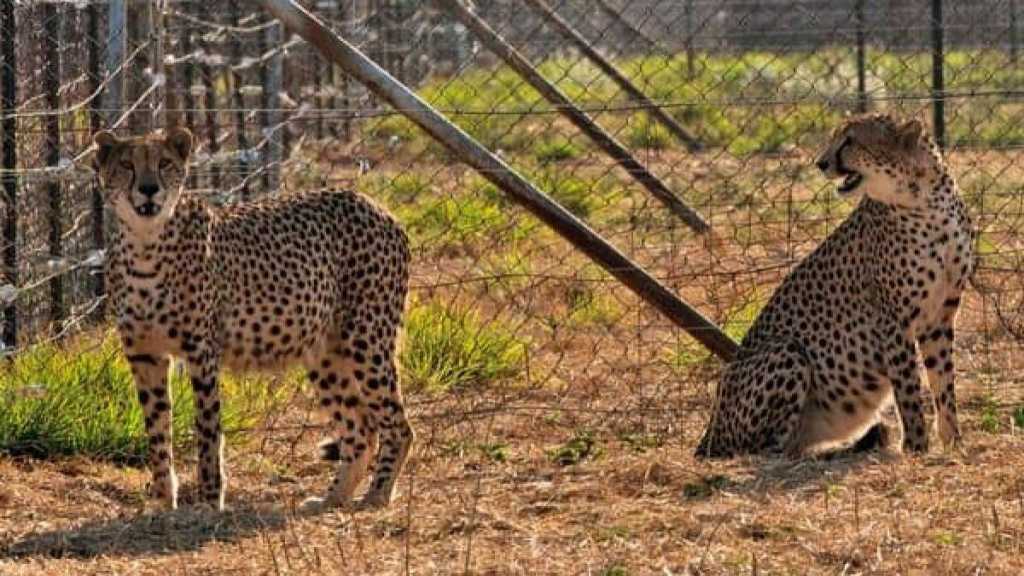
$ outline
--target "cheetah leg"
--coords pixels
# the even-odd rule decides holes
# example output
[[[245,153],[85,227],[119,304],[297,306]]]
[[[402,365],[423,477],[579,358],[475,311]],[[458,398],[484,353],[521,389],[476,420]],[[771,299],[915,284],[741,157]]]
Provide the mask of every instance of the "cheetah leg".
[[[959,446],[961,435],[957,415],[955,394],[953,356],[953,341],[954,335],[953,320],[951,316],[948,321],[939,326],[925,332],[919,340],[919,344],[934,402],[936,419],[934,424],[939,437],[945,448]]]
[[[145,354],[133,354],[129,352],[128,357],[138,393],[138,399],[144,415],[145,427],[148,440],[148,460],[152,476],[151,495],[163,501],[166,507],[173,510],[177,508],[177,480],[173,467],[172,430],[172,408],[168,377],[169,358]]]
[[[901,420],[903,431],[903,451],[922,453],[928,451],[928,431],[925,425],[921,384],[921,376],[917,361],[917,349],[914,343],[900,334],[890,349],[888,371],[896,406]]]
[[[360,337],[352,337],[328,343],[324,354],[308,365],[310,381],[318,388],[321,409],[330,420],[331,437],[320,444],[321,459],[338,462],[338,471],[325,497],[308,499],[301,505],[304,511],[313,512],[326,508],[351,506],[356,489],[368,473],[369,465],[378,445],[378,425],[372,409],[380,406],[372,403],[371,387],[380,387],[380,379],[372,373],[368,365],[372,360],[366,357],[367,342]]]
[[[224,509],[226,486],[223,451],[224,443],[221,422],[221,403],[220,399],[217,368],[215,362],[197,363],[189,359],[189,369],[195,404],[195,418],[194,422],[199,449],[199,460],[197,470],[198,478],[199,500],[219,511]],[[198,354],[199,358],[210,355]]]
[[[406,417],[401,395],[401,390],[398,380],[398,372],[390,353],[382,352],[384,371],[380,389],[383,397],[377,404],[381,407],[376,418],[380,423],[382,442],[382,449],[378,454],[371,488],[363,502],[367,506],[388,506],[393,498],[395,482],[400,475],[410,453],[415,437],[414,432]]]

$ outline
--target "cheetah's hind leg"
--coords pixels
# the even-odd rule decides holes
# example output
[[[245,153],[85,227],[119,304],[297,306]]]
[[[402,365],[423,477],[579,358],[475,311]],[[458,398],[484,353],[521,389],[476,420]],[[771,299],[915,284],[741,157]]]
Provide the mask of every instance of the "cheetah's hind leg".
[[[790,340],[763,344],[757,351],[748,354],[728,366],[721,380],[711,420],[696,452],[697,457],[719,458],[742,454],[776,454],[781,453],[800,454],[800,427],[806,402],[810,392],[813,374],[811,365],[796,342]]]

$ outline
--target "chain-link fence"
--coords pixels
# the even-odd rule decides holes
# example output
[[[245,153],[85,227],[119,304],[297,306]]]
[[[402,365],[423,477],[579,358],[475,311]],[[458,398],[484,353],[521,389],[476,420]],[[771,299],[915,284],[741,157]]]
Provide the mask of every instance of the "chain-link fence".
[[[383,202],[403,221],[415,244],[415,270],[402,368],[421,440],[412,474],[416,485],[443,483],[455,457],[473,459],[472,479],[452,490],[447,505],[474,509],[481,494],[523,471],[507,461],[507,449],[570,464],[612,445],[642,452],[668,443],[692,447],[708,415],[709,392],[721,365],[691,338],[415,126],[248,2],[7,1],[0,3],[2,90],[3,271],[4,341],[10,355],[102,321],[104,285],[101,265],[110,225],[86,153],[92,132],[102,127],[137,132],[172,122],[188,125],[199,138],[189,190],[223,204],[326,186],[355,188]],[[835,228],[852,209],[809,162],[846,112],[884,111],[926,119],[945,149],[978,229],[981,266],[961,312],[958,370],[969,394],[1012,406],[1022,388],[1016,369],[1024,323],[1022,267],[1024,105],[1017,0],[954,2],[935,0],[478,0],[469,12],[456,2],[396,0],[307,1],[313,13],[738,340],[787,271]],[[298,401],[256,428],[269,437],[287,436],[295,441],[262,441],[262,455],[278,463],[293,460],[296,437],[312,427],[309,402]],[[711,224],[712,236],[700,235],[656,194],[665,189]],[[531,66],[534,84],[507,61],[517,56]],[[453,529],[468,552],[473,532]]]

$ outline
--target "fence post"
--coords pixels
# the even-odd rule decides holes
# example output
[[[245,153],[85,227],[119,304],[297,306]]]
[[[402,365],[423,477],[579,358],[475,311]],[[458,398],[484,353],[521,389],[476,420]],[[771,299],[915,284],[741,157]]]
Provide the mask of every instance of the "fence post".
[[[728,361],[735,356],[738,346],[731,338],[696,310],[683,301],[563,207],[533,186],[507,164],[477,142],[349,43],[331,32],[294,0],[260,0],[259,4],[318,49],[324,55],[385,100],[524,207],[617,279],[722,359]]]
[[[233,69],[232,78],[232,105],[235,109],[235,121],[236,145],[238,156],[237,165],[242,184],[240,195],[243,201],[249,200],[250,190],[246,183],[249,172],[247,157],[250,149],[246,127],[246,108],[242,91],[243,71],[238,69]],[[238,32],[232,32],[231,45],[231,55],[233,66],[238,66],[242,60],[242,51],[241,44],[238,38]],[[229,4],[231,22],[234,27],[239,27],[241,19],[238,0],[232,0]]]
[[[4,284],[18,286],[17,235],[17,223],[18,209],[17,198],[18,178],[16,173],[17,163],[17,121],[15,115],[17,100],[17,58],[15,48],[15,39],[17,34],[13,0],[0,0],[0,112],[2,116],[3,138],[2,178],[4,191],[3,259],[5,272]],[[18,323],[16,302],[12,300],[4,307],[3,348],[17,347]]]
[[[711,226],[693,209],[679,198],[659,179],[644,166],[619,142],[599,126],[585,113],[581,110],[556,86],[546,80],[521,54],[479,17],[462,4],[461,0],[433,0],[437,5],[452,15],[472,32],[487,48],[501,59],[523,78],[562,114],[595,143],[623,169],[671,212],[697,233],[708,233]]]
[[[99,6],[91,2],[87,8],[87,33],[89,49],[88,60],[90,83],[90,90],[95,93],[102,85],[100,66],[101,57],[100,20]],[[104,200],[98,181],[93,179],[90,202],[92,247],[97,251],[105,249],[104,218]],[[93,282],[93,297],[99,299],[105,294],[105,282],[103,265],[97,265],[88,270]],[[101,129],[103,120],[102,113],[98,108],[102,108],[102,102],[98,107],[94,105],[90,106],[90,131],[93,135]],[[98,321],[102,319],[104,312],[104,306],[96,306],[92,315],[92,321]]]
[[[944,37],[942,6],[944,0],[932,0],[932,40],[933,44],[932,65],[933,130],[935,139],[940,149],[944,149],[946,145],[944,103],[945,94],[944,79]]]
[[[1017,22],[1017,0],[1009,0],[1010,4],[1009,9],[1009,33],[1010,55],[1011,61],[1015,66],[1018,62],[1019,48],[1019,34]]]
[[[134,0],[127,3],[127,21],[126,32],[131,38],[130,44],[133,50],[152,40],[152,0]],[[145,93],[149,86],[147,80],[152,81],[152,75],[146,74],[152,71],[153,49],[152,45],[146,49],[140,50],[135,57],[131,67],[131,73],[126,73],[128,88],[128,101],[134,103]],[[140,134],[154,129],[154,115],[153,104],[156,96],[151,92],[132,114],[127,123],[132,134]]]
[[[865,29],[864,0],[856,0],[855,5],[856,47],[857,71],[857,96],[858,94],[857,107],[858,111],[862,113],[866,112],[868,108],[868,104],[866,88],[866,40]]]
[[[111,128],[121,115],[126,74],[118,69],[124,64],[127,30],[127,16],[125,0],[109,0],[108,7],[108,24],[105,68],[109,79],[103,98],[103,108],[105,112],[107,128]]]
[[[695,65],[695,57],[694,38],[695,34],[694,23],[694,12],[693,0],[685,0],[684,7],[685,31],[685,42],[686,60],[688,79],[692,80],[696,76]]]
[[[200,62],[200,70],[203,86],[203,104],[205,119],[205,127],[209,161],[208,166],[209,174],[207,185],[214,190],[219,190],[221,183],[221,176],[220,167],[215,160],[220,148],[218,137],[217,112],[217,99],[213,79],[213,70],[209,63],[210,51],[209,43],[204,39],[204,35],[199,34],[199,45],[204,58]],[[198,13],[200,19],[204,21],[210,21],[209,3],[200,1]]]
[[[275,193],[279,190],[280,166],[282,158],[282,136],[281,131],[285,129],[282,125],[281,98],[283,67],[283,57],[279,50],[282,43],[282,34],[281,25],[275,23],[264,30],[266,51],[275,51],[265,65],[263,96],[265,111],[263,129],[263,136],[266,141],[265,172],[264,176],[265,192]]]
[[[343,113],[342,120],[343,141],[347,143],[351,142],[353,135],[353,116],[351,92],[351,82],[348,74],[343,72],[335,63],[331,62],[332,88],[337,89],[338,77],[341,76],[342,106]],[[339,16],[341,20],[341,31],[347,35],[350,31],[349,22],[355,18],[357,13],[354,6],[350,6],[350,2],[339,2]],[[331,107],[337,108],[336,101],[332,95]]]
[[[63,214],[61,184],[56,172],[60,162],[60,117],[58,113],[60,106],[61,53],[59,43],[61,38],[65,37],[62,25],[62,8],[53,3],[44,3],[41,7],[44,32],[42,40],[43,68],[43,88],[48,111],[44,121],[45,127],[44,153],[46,165],[55,171],[45,180],[48,202],[48,240],[49,256],[54,272],[48,283],[50,290],[50,319],[56,328],[56,333],[60,332],[60,324],[64,319],[64,274],[60,272],[63,253],[62,239],[63,233],[62,219]]]
[[[183,81],[182,80],[185,125],[192,133],[196,135],[196,117],[197,103],[193,89],[196,78],[196,57],[193,44],[193,31],[192,27],[187,27],[181,37],[181,51],[184,56]],[[188,188],[193,189],[197,188],[198,178],[194,170],[189,173]],[[180,9],[187,12],[190,8],[190,4],[183,4]]]

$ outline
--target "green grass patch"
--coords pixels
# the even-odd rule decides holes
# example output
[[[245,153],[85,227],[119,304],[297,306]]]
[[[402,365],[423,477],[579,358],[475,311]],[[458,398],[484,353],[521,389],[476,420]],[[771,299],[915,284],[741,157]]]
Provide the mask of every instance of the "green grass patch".
[[[37,346],[17,356],[12,363],[0,372],[0,452],[12,455],[47,457],[66,455],[81,455],[135,464],[143,462],[147,444],[143,428],[143,419],[130,369],[122,354],[119,342],[112,335],[101,339],[85,339],[68,348],[51,345]],[[228,435],[257,424],[285,398],[285,387],[275,387],[259,379],[239,379],[228,375],[221,379],[222,401],[222,426]],[[194,408],[191,388],[186,377],[172,377],[171,393],[173,400],[174,446],[185,449],[193,439]]]
[[[542,140],[535,145],[533,149],[533,154],[536,160],[542,164],[555,163],[578,158],[582,153],[582,149],[567,138],[561,137],[555,137]]]
[[[635,115],[629,123],[625,138],[628,145],[634,148],[657,150],[664,150],[671,147],[673,137],[665,127],[652,119],[645,113]]]
[[[510,334],[504,325],[498,322],[486,323],[472,310],[452,308],[433,303],[414,307],[407,315],[404,342],[400,357],[404,386],[407,391],[443,392],[480,386],[517,376],[523,368],[528,342]]]
[[[548,451],[549,457],[553,462],[562,466],[567,466],[579,464],[585,460],[596,458],[601,454],[601,450],[596,440],[590,431],[579,431],[574,433],[572,437],[563,444]]]

